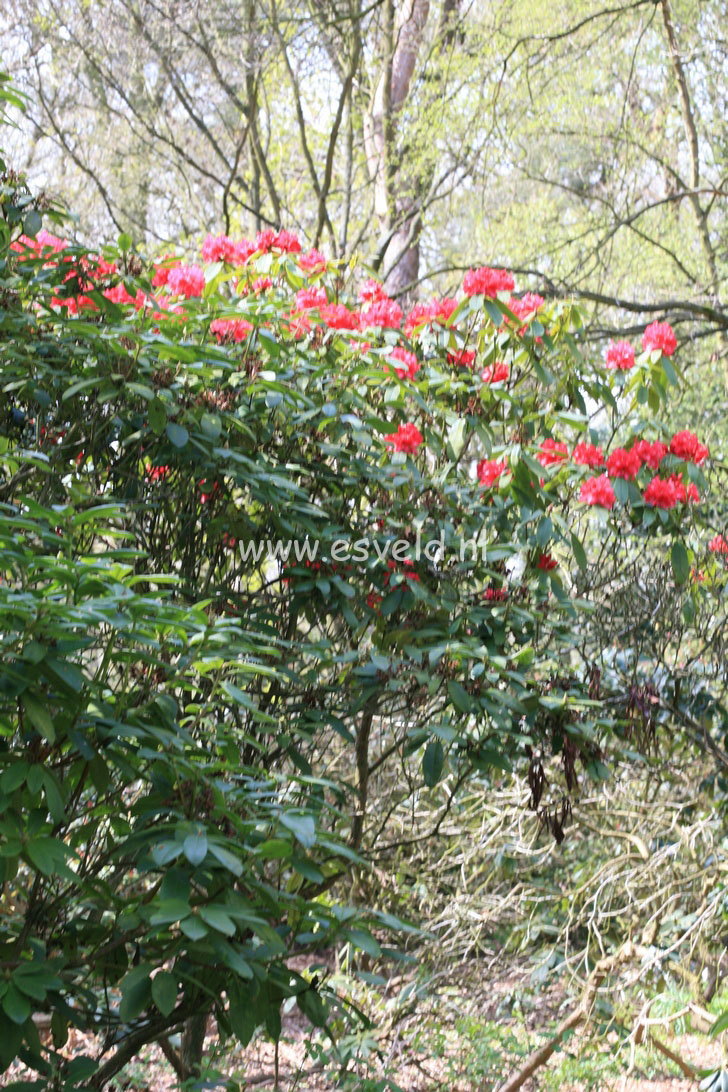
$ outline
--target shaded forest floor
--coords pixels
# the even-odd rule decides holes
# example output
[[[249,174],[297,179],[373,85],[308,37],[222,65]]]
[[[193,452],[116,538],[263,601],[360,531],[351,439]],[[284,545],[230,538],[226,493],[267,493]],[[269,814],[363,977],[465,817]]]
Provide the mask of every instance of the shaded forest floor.
[[[220,1052],[213,1025],[207,1038],[205,1085],[241,1089],[279,1090],[283,1092],[329,1092],[341,1087],[351,1092],[434,1092],[440,1090],[489,1092],[520,1067],[528,1055],[551,1036],[553,1028],[574,1006],[575,998],[566,996],[559,983],[538,988],[532,981],[533,964],[503,955],[491,966],[475,961],[452,972],[400,976],[378,990],[366,990],[370,1003],[376,994],[376,1024],[372,1029],[338,1037],[338,1050],[349,1057],[347,1074],[335,1068],[330,1042],[311,1027],[296,1007],[284,1015],[282,1037],[277,1053],[273,1044],[262,1037],[244,1050]],[[523,1085],[524,1092],[686,1092],[697,1088],[697,1082],[684,1077],[677,1065],[651,1047],[638,1045],[630,1073],[629,1026],[613,1016],[600,1026],[598,1013],[589,1030],[574,1033],[539,1071]],[[700,1070],[719,1067],[722,1056],[720,1043],[696,1031],[687,1018],[656,1027],[662,1041],[685,1062]],[[158,1047],[149,1047],[108,1087],[118,1092],[173,1092],[178,1086],[171,1068]],[[674,1015],[684,1005],[686,994],[668,988],[653,1011],[661,1016]],[[92,1054],[95,1044],[90,1037],[73,1031],[63,1053]],[[17,1070],[0,1077],[0,1086],[30,1075]],[[710,1008],[726,1007],[720,1001]]]

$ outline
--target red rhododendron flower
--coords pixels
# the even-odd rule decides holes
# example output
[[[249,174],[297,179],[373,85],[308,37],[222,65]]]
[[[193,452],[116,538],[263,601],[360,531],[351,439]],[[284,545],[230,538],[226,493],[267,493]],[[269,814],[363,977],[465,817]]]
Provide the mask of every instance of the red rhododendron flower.
[[[223,261],[229,263],[234,263],[237,256],[237,243],[235,242],[226,235],[220,235],[216,236],[208,235],[202,245],[201,250],[201,256],[204,261],[209,262],[214,262]]]
[[[199,266],[195,265],[190,266],[181,264],[171,269],[167,281],[167,285],[172,295],[178,295],[190,298],[201,296],[205,286],[204,272]]]
[[[643,333],[642,340],[642,346],[645,351],[658,349],[666,356],[671,356],[675,351],[677,347],[676,337],[669,323],[654,322],[647,327]]]
[[[327,260],[325,255],[313,247],[310,251],[301,254],[298,259],[298,266],[309,273],[320,272],[325,272],[327,265]]]
[[[568,449],[567,444],[549,438],[544,441],[540,450],[536,456],[538,462],[545,467],[560,462],[568,456]]]
[[[273,282],[270,276],[260,276],[253,281],[249,289],[256,295],[263,293],[273,287]]]
[[[472,368],[476,358],[476,353],[472,350],[461,349],[448,351],[447,356],[448,363],[455,366]]]
[[[686,503],[688,497],[686,488],[681,477],[677,474],[674,474],[669,477],[668,482],[674,493],[676,500],[681,503]]]
[[[234,259],[234,264],[245,265],[253,254],[258,253],[258,247],[255,243],[248,239],[244,239],[236,244]]]
[[[633,445],[632,450],[638,455],[642,462],[649,466],[652,470],[657,470],[662,460],[668,451],[668,446],[659,441],[651,442],[644,440],[639,440]]]
[[[496,297],[499,292],[513,291],[515,287],[514,279],[508,271],[501,269],[494,269],[487,267],[467,271],[463,283],[463,290],[467,296],[482,295],[492,298]]]
[[[305,313],[292,311],[283,315],[283,324],[289,335],[295,339],[300,340],[309,334],[311,330],[311,324],[308,317]]]
[[[534,315],[544,304],[544,298],[537,294],[528,292],[519,298],[511,297],[507,304],[509,308],[519,319],[524,320]]]
[[[132,298],[122,282],[111,288],[103,291],[103,295],[112,302],[119,305],[128,304],[134,305],[139,310],[138,301],[138,294]]]
[[[417,329],[431,324],[431,315],[429,305],[421,304],[416,304],[408,314],[405,322],[404,331],[407,337],[411,338]]]
[[[647,503],[657,508],[669,509],[686,500],[686,494],[683,482],[673,474],[669,479],[654,477],[645,490],[644,498]]]
[[[395,370],[399,378],[404,378],[406,375],[410,380],[414,380],[416,374],[420,368],[420,363],[414,353],[401,347],[396,347],[391,354],[390,359],[399,361],[401,366],[395,366]]]
[[[699,503],[700,498],[699,493],[697,487],[694,483],[689,483],[687,487],[687,497],[688,501],[695,503]]]
[[[550,571],[558,567],[558,562],[549,554],[541,553],[538,558],[537,563],[537,568],[544,571]]]
[[[709,454],[709,449],[698,441],[698,439],[692,432],[685,430],[674,435],[670,444],[670,452],[683,460],[693,462],[699,464],[705,461]]]
[[[642,464],[639,454],[633,448],[629,450],[622,448],[616,448],[607,459],[606,466],[609,477],[613,478],[617,477],[629,480],[636,478]]]
[[[598,477],[589,479],[582,483],[578,500],[589,505],[603,507],[607,509],[612,509],[616,501],[616,497],[607,473]]]
[[[153,482],[164,480],[170,469],[169,465],[154,466],[148,465],[146,469],[146,475],[147,479]]]
[[[364,304],[371,304],[376,302],[388,300],[389,298],[382,284],[374,279],[369,277],[364,283],[359,290],[358,297],[360,302]]]
[[[457,299],[453,297],[444,297],[439,299],[435,298],[431,301],[428,308],[431,321],[436,322],[442,325],[447,325],[448,321],[458,305]]]
[[[241,342],[254,327],[244,319],[217,319],[210,323],[210,332],[214,334],[218,342]]]
[[[81,258],[81,265],[84,270],[99,276],[108,276],[117,272],[117,267],[114,261],[109,262],[99,255],[90,255]]]
[[[70,246],[69,242],[51,234],[42,228],[33,239],[23,233],[15,242],[10,245],[10,249],[16,252],[23,253],[25,248],[39,255],[48,250],[58,253]]]
[[[477,467],[477,476],[480,483],[490,488],[496,483],[501,474],[505,472],[509,469],[508,464],[504,459],[500,461],[483,459],[478,462]]]
[[[300,242],[297,236],[293,233],[286,230],[282,230],[276,235],[272,245],[273,247],[286,253],[296,253],[300,252],[301,248]]]
[[[481,373],[481,379],[484,383],[491,384],[503,382],[509,378],[509,365],[502,362],[496,362],[495,364],[487,366]]]
[[[634,349],[629,342],[625,340],[621,340],[616,342],[612,341],[606,352],[606,364],[607,368],[625,371],[631,369],[635,363],[635,354]]]
[[[271,250],[275,244],[277,236],[276,232],[271,229],[266,229],[257,233],[255,242],[256,250],[265,253]]]
[[[493,602],[505,601],[508,597],[508,591],[503,588],[488,587],[483,594],[486,601]]]
[[[327,304],[328,301],[325,289],[321,287],[311,287],[299,290],[296,295],[296,306],[301,310],[317,309]]]
[[[178,262],[173,262],[175,263],[163,265],[155,265],[152,280],[152,287],[162,287],[167,285],[169,276],[172,270]]]
[[[601,447],[582,442],[576,445],[572,457],[574,462],[578,465],[584,465],[594,469],[601,467],[604,462],[604,455]]]
[[[388,299],[373,302],[363,314],[361,324],[367,327],[400,328],[402,322],[403,314],[401,308],[395,301]]]
[[[344,304],[327,304],[320,307],[320,312],[322,320],[329,328],[340,329],[355,330],[359,328],[359,324],[360,318],[359,313],[350,311]]]
[[[82,310],[87,310],[98,311],[98,306],[91,298],[82,294],[77,296],[71,296],[62,298],[54,296],[51,299],[51,305],[66,310],[68,315],[76,315]]]
[[[385,443],[392,445],[395,450],[409,454],[414,454],[423,441],[423,437],[418,428],[412,422],[399,426],[397,432],[385,436]]]
[[[716,534],[711,540],[708,545],[709,550],[714,553],[723,553],[728,554],[728,542],[721,534]]]
[[[414,562],[410,559],[404,559],[401,564],[405,570],[404,575],[407,580],[416,582],[420,582],[420,576],[414,570]],[[395,572],[399,569],[398,563],[390,559],[387,563],[390,573]],[[383,586],[389,586],[390,576],[388,572],[383,579]]]
[[[206,479],[200,479],[197,485],[201,488],[200,499],[200,503],[205,504],[217,498],[222,492],[222,488],[221,483],[217,480],[210,481]]]

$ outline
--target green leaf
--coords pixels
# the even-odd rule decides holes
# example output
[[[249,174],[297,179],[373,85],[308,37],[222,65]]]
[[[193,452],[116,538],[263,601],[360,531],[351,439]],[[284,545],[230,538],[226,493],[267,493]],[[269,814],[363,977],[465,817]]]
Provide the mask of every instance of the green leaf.
[[[324,1005],[317,991],[312,987],[300,991],[296,996],[296,1002],[301,1011],[309,1020],[314,1027],[324,1027],[326,1023],[327,1013]]]
[[[167,415],[164,402],[158,397],[154,397],[149,403],[147,411],[148,421],[150,427],[155,434],[161,436],[164,431],[167,424]]]
[[[424,781],[427,786],[431,788],[435,786],[439,781],[443,770],[445,757],[444,749],[442,743],[438,740],[431,740],[427,745],[424,752],[422,765]]]
[[[199,940],[207,936],[209,932],[208,927],[194,914],[180,922],[180,928],[183,934],[193,941]]]
[[[290,857],[292,853],[292,843],[279,838],[275,838],[264,841],[257,846],[255,851],[257,855],[264,859],[284,859]]]
[[[207,834],[204,828],[199,828],[191,833],[184,839],[183,850],[186,857],[192,865],[197,866],[201,864],[207,856],[208,848]]]
[[[157,1008],[164,1016],[168,1016],[174,1009],[177,1002],[177,982],[175,976],[165,971],[160,971],[151,979],[151,991],[152,999]]]
[[[148,1005],[152,997],[150,976],[151,968],[148,964],[140,964],[129,972],[124,978],[121,983],[122,1000],[119,1008],[119,1017],[124,1022],[128,1022],[140,1015]]]
[[[125,233],[122,233],[118,236],[117,243],[119,249],[122,253],[126,253],[132,248],[132,240],[129,234]]]
[[[25,851],[32,864],[42,873],[46,875],[52,875],[59,870],[57,866],[65,861],[65,855],[62,847],[57,840],[47,837],[40,837],[30,841],[26,844]]]
[[[15,762],[4,770],[0,778],[0,789],[3,793],[10,794],[22,784],[24,783],[28,774],[29,767],[27,762],[22,760]]]
[[[231,984],[227,991],[229,1000],[229,1006],[228,1013],[233,1032],[243,1047],[247,1046],[253,1035],[259,1019],[250,997],[235,984]]]
[[[42,219],[39,213],[35,209],[31,209],[26,215],[23,222],[23,230],[24,234],[34,239],[42,227]]]
[[[711,1037],[714,1037],[728,1028],[728,1010],[719,1015],[710,1029],[709,1033]]]
[[[231,852],[223,847],[219,846],[212,842],[208,847],[210,852],[225,868],[236,876],[240,876],[243,871],[243,866],[240,860]]]
[[[0,1070],[5,1071],[14,1059],[22,1046],[23,1040],[23,1032],[20,1026],[13,1020],[7,1017],[0,1010]]]
[[[578,537],[572,532],[571,535],[571,542],[573,554],[579,568],[584,572],[587,570],[588,564],[586,553],[582,544]]]
[[[206,412],[202,414],[200,423],[203,433],[211,439],[216,440],[220,435],[222,427],[220,417]]]
[[[281,823],[289,829],[304,848],[310,848],[315,844],[316,838],[315,823],[313,817],[292,812],[282,812],[279,817]]]
[[[173,422],[168,422],[166,426],[166,434],[171,443],[176,447],[181,449],[187,444],[189,437],[187,430],[183,427]]]
[[[27,998],[16,989],[12,982],[10,982],[4,995],[2,1001],[2,1007],[6,1015],[16,1024],[21,1025],[25,1023],[31,1013],[31,1005]]]
[[[236,932],[236,926],[223,907],[214,905],[209,906],[201,906],[199,912],[201,917],[210,927],[227,936],[233,936]]]
[[[376,940],[368,931],[361,929],[349,929],[345,934],[353,946],[363,951],[374,958],[379,958],[381,955],[381,949],[379,944]]]
[[[28,717],[32,724],[49,743],[55,742],[55,732],[53,722],[46,706],[43,704],[31,694],[27,693],[22,696],[22,703],[24,712]]]
[[[677,584],[682,585],[687,581],[690,571],[690,565],[687,552],[684,545],[677,539],[673,544],[671,550],[671,562],[673,571]]]
[[[454,680],[450,680],[447,685],[450,698],[454,706],[462,713],[469,713],[472,708],[472,698],[465,690],[460,683]]]
[[[193,912],[187,900],[179,898],[162,899],[156,906],[150,920],[150,924],[155,925],[164,925],[178,922],[189,916]]]

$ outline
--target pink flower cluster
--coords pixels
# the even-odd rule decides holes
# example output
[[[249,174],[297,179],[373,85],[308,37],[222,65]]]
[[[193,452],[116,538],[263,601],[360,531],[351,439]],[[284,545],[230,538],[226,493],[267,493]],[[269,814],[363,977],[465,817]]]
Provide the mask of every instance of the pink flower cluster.
[[[180,263],[170,269],[167,278],[166,285],[172,295],[188,298],[200,297],[204,291],[205,283],[204,271],[198,265],[188,265]]]
[[[628,341],[621,340],[616,342],[612,341],[606,352],[606,364],[607,368],[625,371],[629,370],[635,365],[635,354],[634,349]]]
[[[33,239],[23,233],[17,240],[10,244],[10,250],[27,257],[44,255],[47,250],[57,254],[70,246],[69,242],[51,234],[42,228]]]
[[[245,339],[254,327],[244,319],[240,319],[217,319],[210,323],[210,331],[216,338],[219,343],[238,343]]]
[[[654,322],[645,329],[642,336],[642,347],[644,351],[658,350],[667,357],[672,356],[677,347],[677,341],[673,330],[669,323]],[[627,340],[611,341],[606,353],[606,368],[624,371],[630,370],[635,365],[635,350]]]
[[[669,323],[655,322],[647,326],[642,337],[642,346],[645,351],[658,350],[667,357],[672,356],[677,347],[676,337]]]
[[[216,262],[220,261],[233,265],[245,265],[252,255],[277,250],[283,253],[299,253],[301,249],[300,241],[295,234],[284,230],[277,232],[269,228],[258,233],[254,242],[248,239],[234,240],[227,235],[207,236],[201,247],[201,256],[205,262]],[[316,251],[312,251],[305,257],[306,263],[303,267],[315,268],[326,265],[326,259]]]

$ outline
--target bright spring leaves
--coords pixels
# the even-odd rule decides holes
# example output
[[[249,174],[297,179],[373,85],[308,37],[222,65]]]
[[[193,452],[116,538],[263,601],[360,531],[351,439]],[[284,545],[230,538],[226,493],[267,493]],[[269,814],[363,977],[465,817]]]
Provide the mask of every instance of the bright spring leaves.
[[[304,250],[293,232],[266,230],[251,240],[209,235],[201,247],[202,265],[168,256],[156,262],[149,274],[152,292],[130,282],[114,261],[79,252],[64,240],[42,231],[33,239],[24,236],[12,246],[19,259],[40,258],[45,266],[67,264],[64,289],[52,297],[50,307],[71,316],[101,310],[100,296],[146,321],[186,321],[188,304],[207,296],[210,283],[221,295],[229,285],[231,314],[210,318],[208,331],[218,344],[236,351],[272,321],[260,317],[259,305],[269,299],[279,305],[281,332],[290,339],[315,346],[324,338],[347,338],[351,354],[376,361],[387,375],[412,388],[411,419],[391,421],[391,430],[380,437],[383,453],[427,460],[429,417],[416,393],[437,390],[443,381],[443,353],[454,383],[470,393],[461,405],[463,417],[473,424],[475,407],[500,398],[504,414],[515,404],[516,388],[528,395],[536,382],[550,381],[545,362],[562,337],[574,336],[562,305],[549,305],[536,293],[517,294],[514,279],[507,270],[483,267],[467,271],[460,296],[448,296],[417,304],[406,314],[373,277],[359,284],[356,306],[340,299],[341,280],[338,266],[317,249]],[[535,435],[532,427],[512,442],[470,464],[480,487],[506,497],[522,455],[541,468],[538,484],[554,503],[561,488],[582,505],[612,511],[618,503],[677,514],[700,501],[698,469],[708,460],[709,450],[691,431],[649,437],[640,433],[607,450],[583,433],[588,420],[574,421],[575,436]],[[653,322],[644,329],[640,358],[628,340],[613,341],[606,350],[603,376],[620,376],[621,392],[647,389],[642,381],[657,364],[674,376],[671,360],[678,343],[668,322]],[[550,556],[542,553],[536,567],[550,569]],[[164,480],[154,467],[148,475],[151,481]],[[631,389],[631,372],[640,377]]]

